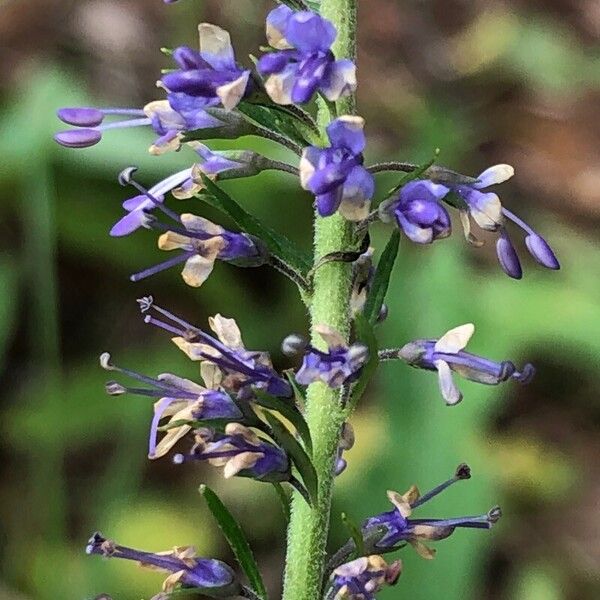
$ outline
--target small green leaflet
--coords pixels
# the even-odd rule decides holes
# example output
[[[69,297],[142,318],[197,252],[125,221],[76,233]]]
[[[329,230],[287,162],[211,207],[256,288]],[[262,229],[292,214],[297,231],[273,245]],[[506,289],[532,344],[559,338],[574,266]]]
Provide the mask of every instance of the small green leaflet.
[[[377,322],[380,310],[384,302],[393,268],[398,253],[400,238],[399,230],[395,230],[392,234],[380,258],[375,274],[372,286],[365,305],[364,314],[367,320],[373,325]]]
[[[259,389],[255,389],[254,392],[257,396],[259,405],[271,410],[277,411],[286,419],[291,423],[298,433],[302,440],[308,453],[312,455],[312,442],[309,428],[303,416],[298,409],[292,402],[293,401],[272,396]]]
[[[229,544],[235,556],[237,561],[248,579],[252,588],[262,600],[267,600],[267,592],[255,559],[249,544],[242,529],[236,520],[212,489],[205,485],[201,485],[199,491],[206,501],[208,507],[218,524]]]
[[[364,314],[358,314],[355,320],[356,335],[357,341],[366,344],[369,350],[369,360],[364,366],[360,375],[352,390],[351,396],[348,405],[349,412],[353,411],[363,394],[379,363],[378,350],[378,344],[373,329],[373,327]]]
[[[306,452],[292,434],[278,418],[272,413],[266,412],[265,417],[273,431],[273,436],[275,440],[289,455],[302,479],[313,505],[316,504],[318,492],[318,482],[316,472],[311,460]]]

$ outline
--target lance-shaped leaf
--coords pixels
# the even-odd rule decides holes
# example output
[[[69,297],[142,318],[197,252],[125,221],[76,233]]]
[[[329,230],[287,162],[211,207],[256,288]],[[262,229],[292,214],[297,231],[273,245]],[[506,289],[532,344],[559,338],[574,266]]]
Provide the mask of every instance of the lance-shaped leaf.
[[[272,484],[280,502],[282,510],[286,524],[289,524],[290,516],[290,498],[288,494],[282,485],[277,482],[272,483]]]
[[[279,412],[282,416],[290,422],[296,430],[301,438],[308,453],[312,456],[312,441],[309,428],[303,416],[295,405],[288,400],[272,396],[261,390],[257,389],[254,392],[258,399],[257,403],[262,407]]]
[[[229,544],[236,559],[246,576],[256,594],[263,600],[267,600],[267,592],[255,559],[249,544],[242,529],[234,517],[212,489],[205,485],[201,485],[199,490],[206,501],[208,507],[218,524]]]
[[[281,4],[286,5],[295,10],[301,11],[310,9],[318,13],[320,6],[319,0],[276,0]]]
[[[311,144],[323,144],[321,133],[311,116],[300,109],[281,105],[244,102],[238,106],[238,110],[251,123],[256,124],[269,130],[277,132],[297,144],[304,146]]]
[[[364,309],[364,315],[368,321],[372,324],[376,323],[387,293],[390,279],[395,261],[398,253],[400,238],[399,230],[395,230],[392,234],[381,256],[376,270],[371,288]]]
[[[270,252],[285,263],[305,276],[311,265],[310,257],[284,236],[274,231],[260,222],[257,218],[246,211],[220,187],[203,174],[202,178],[205,188],[205,193],[196,196],[226,214],[245,232],[258,238],[265,244]]]
[[[267,412],[265,417],[272,429],[274,439],[288,454],[301,477],[313,505],[316,503],[318,492],[318,481],[316,471],[308,455],[301,445],[292,434],[278,418],[273,413]]]
[[[379,363],[378,348],[378,343],[374,332],[373,327],[364,314],[358,314],[355,319],[356,339],[368,346],[369,352],[369,358],[367,362],[363,367],[359,378],[353,386],[348,405],[350,412],[355,408],[358,402],[364,393],[368,384],[375,372]]]
[[[354,542],[355,550],[355,557],[365,556],[365,549],[363,537],[362,533],[360,529],[353,520],[349,518],[347,514],[344,511],[341,515],[342,521],[347,529],[351,537]]]
[[[295,372],[292,370],[286,370],[285,374],[293,390],[297,405],[302,411],[306,405],[306,392],[304,387],[299,385],[295,377]]]

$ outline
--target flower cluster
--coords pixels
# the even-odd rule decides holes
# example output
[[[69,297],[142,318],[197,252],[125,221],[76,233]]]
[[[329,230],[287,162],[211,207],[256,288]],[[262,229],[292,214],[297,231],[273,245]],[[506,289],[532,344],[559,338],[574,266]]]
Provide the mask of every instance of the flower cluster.
[[[365,121],[350,110],[353,101],[336,102],[356,90],[356,67],[351,57],[341,56],[337,27],[304,0],[286,0],[266,17],[268,47],[252,67],[237,63],[228,32],[207,22],[199,24],[199,50],[182,45],[168,52],[176,68],[163,72],[157,85],[166,95],[137,108],[59,108],[58,117],[73,128],[54,135],[59,145],[83,149],[99,142],[107,130],[147,126],[158,136],[149,147],[152,155],[179,149],[193,156],[180,170],[147,188],[134,178],[135,167],[123,169],[118,182],[136,190],[122,205],[124,211],[109,232],[116,239],[146,228],[158,234],[158,249],[172,253],[169,259],[130,276],[135,283],[171,267],[181,266],[184,283],[197,289],[206,281],[218,260],[239,267],[272,267],[295,283],[311,317],[310,336],[288,335],[281,345],[284,355],[297,358],[297,366],[282,372],[266,351],[247,350],[235,320],[217,314],[209,319],[209,333],[156,304],[150,295],[137,300],[145,323],[163,331],[189,359],[199,364],[199,382],[167,372],[153,377],[114,364],[107,352],[99,357],[102,368],[134,381],[132,387],[111,379],[105,386],[111,396],[130,394],[154,399],[148,445],[149,459],[164,457],[178,444],[191,443],[188,450],[173,454],[174,464],[204,463],[222,469],[224,478],[243,477],[271,484],[287,504],[281,483],[295,488],[294,502],[308,502],[312,511],[292,510],[290,529],[315,543],[309,569],[290,544],[288,569],[301,571],[300,581],[310,581],[302,592],[318,600],[325,585],[325,600],[374,600],[380,590],[397,582],[403,565],[398,560],[389,563],[381,556],[411,544],[424,559],[435,555],[425,542],[443,540],[460,528],[488,529],[500,518],[499,507],[481,515],[441,519],[412,518],[413,511],[458,481],[470,478],[470,468],[460,464],[453,477],[423,495],[414,485],[404,494],[387,492],[394,509],[367,518],[360,527],[351,527],[353,537],[317,570],[314,565],[324,557],[327,534],[321,516],[330,512],[332,481],[347,468],[345,454],[356,443],[350,417],[379,363],[398,359],[416,368],[437,372],[441,395],[449,406],[463,399],[452,373],[488,386],[511,380],[527,383],[535,373],[532,364],[519,369],[510,361],[497,362],[464,350],[475,330],[471,323],[454,328],[438,339],[417,339],[397,348],[378,350],[376,330],[388,315],[386,295],[401,233],[394,231],[377,265],[369,229],[376,221],[391,222],[413,242],[425,245],[452,235],[450,208],[457,209],[468,242],[481,245],[471,231],[472,222],[497,235],[496,250],[502,270],[517,280],[523,275],[520,260],[506,228],[510,221],[524,232],[527,250],[544,268],[559,269],[558,261],[547,241],[508,209],[489,188],[510,179],[515,171],[508,165],[497,165],[472,178],[439,166],[390,162],[365,167]],[[258,569],[232,516],[218,499],[208,501],[252,587],[242,584],[229,566],[213,558],[198,558],[190,546],[163,553],[144,552],[121,546],[95,533],[88,543],[87,553],[126,559],[166,573],[163,592],[191,588],[209,597],[267,599]],[[281,233],[264,224],[220,186],[222,181],[257,176],[270,169],[292,175],[315,207],[315,251],[312,258]],[[294,162],[275,160],[249,149],[213,150],[199,140],[236,138],[248,135],[266,137],[295,155]],[[403,170],[403,179],[374,207],[376,173]],[[205,203],[222,214],[233,231],[198,214]],[[198,211],[175,211],[167,196],[197,202]],[[310,114],[315,98],[319,115]]]
[[[513,176],[514,170],[511,165],[501,164],[489,168],[483,172],[471,183],[461,181],[454,184],[445,184],[426,179],[411,182],[401,188],[398,193],[380,205],[379,214],[382,220],[388,221],[393,219],[410,240],[420,244],[428,244],[438,239],[448,237],[451,233],[451,222],[447,209],[440,203],[443,201],[458,209],[465,236],[470,243],[476,246],[482,245],[471,232],[471,219],[483,230],[498,233],[496,248],[499,263],[506,274],[515,279],[522,278],[522,267],[515,249],[505,227],[506,220],[511,221],[524,231],[526,235],[525,240],[528,251],[540,265],[556,271],[561,267],[554,253],[547,242],[528,225],[509,210],[503,207],[497,194],[485,190],[490,186],[504,182]]]
[[[373,177],[363,166],[363,152],[366,142],[363,130],[364,122],[363,118],[352,116],[343,116],[333,121],[326,129],[330,144],[328,148],[322,149],[312,146],[305,149],[300,164],[300,174],[302,187],[314,194],[317,210],[321,216],[329,216],[338,211],[349,220],[358,221],[365,218],[368,214],[370,201],[374,193],[375,187]]]
[[[304,104],[310,101],[318,91],[331,102],[354,92],[356,88],[356,69],[353,62],[346,59],[336,60],[331,49],[337,34],[334,24],[311,11],[295,12],[286,6],[281,6],[268,13],[266,30],[268,42],[274,50],[262,56],[257,64],[261,75],[266,78],[265,87],[273,101],[279,104]]]

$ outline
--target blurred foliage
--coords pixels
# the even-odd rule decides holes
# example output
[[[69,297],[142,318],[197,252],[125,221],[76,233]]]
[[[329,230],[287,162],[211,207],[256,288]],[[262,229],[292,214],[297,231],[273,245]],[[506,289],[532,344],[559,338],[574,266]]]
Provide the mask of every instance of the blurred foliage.
[[[192,542],[202,554],[232,559],[197,490],[200,481],[211,485],[242,521],[270,589],[277,590],[283,561],[283,519],[271,487],[244,480],[223,483],[207,468],[146,460],[146,437],[152,406],[143,398],[106,398],[102,392],[105,375],[95,364],[100,351],[111,350],[119,363],[152,374],[167,371],[194,377],[195,369],[164,337],[143,327],[133,299],[150,291],[162,302],[202,326],[215,311],[238,318],[248,347],[270,349],[279,368],[291,366],[277,347],[288,331],[305,331],[305,313],[292,285],[266,268],[244,271],[221,263],[200,291],[186,288],[175,270],[138,285],[126,277],[159,257],[154,234],[144,231],[123,240],[106,236],[129,192],[116,186],[115,173],[134,163],[147,184],[188,163],[184,153],[155,158],[146,154],[150,134],[136,131],[114,132],[93,149],[69,152],[51,142],[57,106],[95,104],[84,88],[76,68],[59,53],[38,51],[13,86],[3,90],[4,108],[0,117],[0,210],[3,241],[0,252],[0,353],[3,367],[0,508],[1,598],[86,598],[105,591],[118,599],[148,597],[158,589],[161,577],[128,564],[85,557],[83,546],[95,527],[126,544],[155,551]],[[460,381],[466,400],[454,410],[444,406],[432,375],[390,363],[383,364],[355,419],[357,446],[348,454],[349,468],[339,481],[331,548],[348,536],[340,515],[345,511],[355,522],[388,508],[385,489],[406,490],[413,482],[425,489],[446,478],[461,461],[469,461],[474,475],[419,511],[420,517],[475,514],[501,502],[506,516],[490,535],[462,530],[439,546],[437,560],[429,563],[404,550],[405,571],[398,588],[382,594],[382,599],[409,596],[416,600],[478,598],[527,600],[592,599],[600,594],[599,466],[592,458],[599,452],[600,406],[597,394],[600,347],[599,258],[592,204],[566,203],[545,184],[542,201],[532,186],[553,176],[553,160],[569,160],[570,142],[551,148],[535,137],[526,157],[546,152],[546,176],[532,168],[504,191],[507,205],[522,210],[551,241],[564,266],[559,273],[544,272],[527,261],[524,281],[510,281],[497,269],[490,250],[467,248],[460,237],[419,249],[402,240],[388,295],[390,318],[377,328],[382,346],[395,346],[415,337],[434,336],[469,320],[478,326],[471,349],[494,358],[536,362],[539,374],[530,386],[490,388]],[[505,107],[489,99],[519,86],[517,106],[547,107],[548,100],[598,93],[599,49],[555,8],[534,12],[526,5],[496,4],[457,23],[445,22],[434,37],[435,3],[409,3],[404,19],[447,51],[442,75],[431,68],[432,55],[416,65],[410,78],[401,65],[422,56],[420,46],[406,56],[386,41],[386,14],[394,25],[394,2],[376,0],[381,13],[365,14],[364,77],[361,102],[374,131],[371,160],[391,151],[396,158],[425,161],[440,146],[442,163],[473,173],[484,163],[477,150],[490,140],[507,149],[523,132],[497,130],[490,123]],[[250,212],[309,249],[310,201],[287,176],[266,175],[223,186]],[[241,1],[233,15],[224,2],[200,3],[207,17],[258,26],[264,7]],[[169,11],[170,29],[189,37],[189,18],[198,14],[198,4],[183,1]],[[368,42],[376,36],[404,79],[386,81]],[[286,155],[268,142],[247,138],[237,141],[281,159]],[[215,211],[193,199],[179,206],[216,219]],[[372,240],[380,253],[389,231],[378,225]],[[156,46],[175,39],[160,34]],[[573,171],[563,187],[582,176]],[[597,111],[583,121],[597,124]],[[381,176],[381,190],[394,182]],[[49,50],[61,45],[49,36]]]

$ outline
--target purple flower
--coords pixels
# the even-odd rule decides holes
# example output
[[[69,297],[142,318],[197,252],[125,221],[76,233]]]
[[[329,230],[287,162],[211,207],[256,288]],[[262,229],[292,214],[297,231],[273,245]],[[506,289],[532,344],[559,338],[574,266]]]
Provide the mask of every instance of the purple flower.
[[[131,276],[131,281],[139,281],[178,264],[184,263],[182,277],[186,284],[192,287],[200,287],[210,275],[217,259],[247,267],[263,265],[266,261],[267,253],[260,242],[246,234],[230,232],[206,219],[187,213],[179,217],[180,226],[164,226],[168,230],[159,237],[158,246],[162,251],[180,250],[181,252],[175,257]],[[159,226],[155,221],[152,226]]]
[[[356,88],[356,67],[351,60],[336,60],[330,49],[338,33],[331,22],[310,11],[295,12],[285,6],[280,6],[269,13],[266,26],[267,38],[270,45],[277,50],[263,55],[258,62],[258,69],[262,76],[266,78],[265,87],[272,100],[279,104],[303,104],[309,102],[316,92],[321,92],[329,101],[336,101],[341,97],[353,93]]]
[[[328,351],[322,351],[312,346],[307,346],[302,365],[295,377],[299,384],[308,385],[319,380],[333,388],[337,388],[356,379],[369,356],[367,347],[358,343],[349,346],[338,332],[325,325],[316,325],[314,329],[326,343],[328,347]]]
[[[312,146],[305,149],[300,164],[301,186],[315,195],[318,213],[322,216],[330,216],[338,210],[347,219],[355,221],[362,220],[368,215],[370,201],[374,193],[374,178],[363,166],[363,152],[366,142],[363,130],[365,120],[356,116],[342,116],[328,125],[327,132],[331,146],[323,149]]]
[[[138,300],[142,313],[155,312],[160,318],[147,313],[144,321],[158,327],[174,335],[172,340],[191,360],[201,362],[201,374],[206,386],[211,389],[222,388],[228,392],[236,395],[240,399],[253,399],[252,387],[264,390],[273,396],[292,397],[292,390],[288,381],[277,374],[273,368],[268,353],[264,352],[246,350],[243,344],[240,331],[234,320],[225,318],[219,314],[209,318],[209,324],[218,339],[211,336],[155,304],[151,296]]]
[[[162,418],[171,417],[169,424],[184,421],[196,421],[213,420],[238,421],[244,416],[230,396],[222,391],[203,387],[190,380],[181,378],[169,373],[160,374],[157,378],[152,378],[128,369],[121,368],[113,364],[108,353],[103,353],[100,358],[100,364],[106,370],[122,373],[149,387],[137,388],[130,388],[113,381],[107,383],[106,390],[111,395],[132,394],[156,398],[153,417],[150,429],[148,457],[152,460],[166,455],[175,444],[192,430],[192,425],[185,424],[169,429],[158,444],[157,440],[159,427]]]
[[[422,557],[429,559],[434,557],[435,551],[424,545],[423,540],[441,540],[447,538],[459,527],[469,528],[490,529],[502,514],[499,507],[494,508],[484,515],[445,519],[410,519],[413,510],[425,503],[458,481],[470,478],[470,468],[463,463],[457,469],[453,477],[422,496],[416,486],[412,486],[404,495],[388,490],[388,498],[394,506],[392,510],[367,519],[362,526],[362,531],[366,541],[373,545],[373,549],[390,550],[409,542]]]
[[[491,385],[496,385],[511,378],[522,383],[529,383],[535,372],[534,366],[527,364],[519,372],[511,361],[505,361],[500,363],[463,351],[474,332],[474,324],[465,324],[449,331],[438,340],[428,339],[417,340],[406,345],[398,351],[398,357],[415,367],[438,372],[440,392],[448,405],[454,405],[462,400],[462,395],[453,381],[452,371],[456,372],[467,379],[480,383]]]
[[[422,244],[429,244],[435,240],[447,237],[451,234],[451,222],[448,212],[440,203],[439,187],[429,181],[420,180],[410,182],[401,188],[398,194],[389,200],[382,203],[379,208],[380,218],[384,221],[395,220],[397,224],[411,241]]]
[[[480,174],[474,183],[462,183],[451,186],[427,180],[418,183],[428,189],[431,198],[446,199],[451,205],[455,203],[446,197],[451,191],[458,195],[462,203],[459,207],[461,220],[466,239],[478,247],[482,244],[471,234],[471,218],[475,221],[479,227],[485,230],[499,232],[499,237],[496,243],[496,249],[499,262],[506,274],[515,279],[522,278],[522,270],[519,258],[505,228],[506,220],[511,221],[524,231],[527,250],[540,265],[553,270],[560,270],[560,265],[554,253],[546,241],[521,219],[502,206],[500,199],[496,193],[483,191],[488,187],[506,181],[514,175],[514,168],[506,164],[500,164],[489,168]]]
[[[151,154],[161,154],[169,150],[176,150],[181,146],[183,132],[201,130],[212,132],[223,130],[225,137],[230,137],[226,130],[231,129],[234,123],[223,115],[222,109],[210,109],[210,114],[205,103],[200,103],[192,98],[185,98],[171,93],[168,100],[150,102],[143,109],[113,108],[104,109],[80,107],[59,109],[57,115],[63,122],[80,128],[60,132],[54,135],[55,142],[70,148],[85,148],[97,144],[102,138],[103,133],[107,130],[149,126],[159,136],[150,148]],[[125,117],[119,120],[105,122],[105,117]],[[177,106],[182,110],[177,110]]]
[[[165,74],[160,82],[170,92],[200,99],[209,106],[221,105],[227,110],[232,110],[249,91],[250,71],[241,69],[236,63],[233,50],[228,32],[214,25],[202,22],[198,27],[199,31],[200,47],[199,51],[183,46],[175,49],[172,56],[179,69]]]
[[[196,550],[192,546],[176,547],[171,551],[156,553],[140,551],[119,545],[112,541],[105,538],[98,531],[90,539],[86,548],[86,553],[90,555],[94,554],[109,558],[118,558],[135,561],[143,567],[164,572],[169,574],[163,584],[163,591],[171,592],[179,585],[193,588],[211,597],[227,597],[236,596],[241,588],[232,569],[226,564],[216,559],[196,557]]]
[[[223,467],[223,474],[226,479],[236,476],[251,478],[261,481],[272,482],[289,481],[291,476],[289,460],[284,450],[259,437],[250,429],[239,423],[230,423],[226,426],[224,434],[208,429],[196,430],[196,443],[189,454],[185,455],[181,454],[175,455],[173,460],[177,465],[189,460],[207,460],[212,466]]]
[[[388,565],[381,555],[371,555],[358,558],[336,568],[333,573],[330,593],[327,597],[333,600],[375,600],[375,594],[387,586],[396,585],[402,570],[402,563],[399,559]]]
[[[127,213],[110,229],[110,236],[119,237],[128,235],[141,227],[149,228],[154,219],[150,213],[155,209],[165,210],[163,202],[165,194],[179,188],[190,189],[194,184],[192,177],[192,168],[182,170],[162,180],[147,190],[133,180],[132,176],[135,171],[135,167],[129,167],[121,172],[119,180],[123,185],[132,184],[140,193],[124,201],[122,205]]]
[[[194,149],[199,158],[199,162],[195,166],[195,179],[200,181],[200,173],[215,181],[254,176],[264,171],[275,167],[276,163],[255,152],[247,150],[236,150],[214,151],[200,142],[191,141],[187,145]]]

